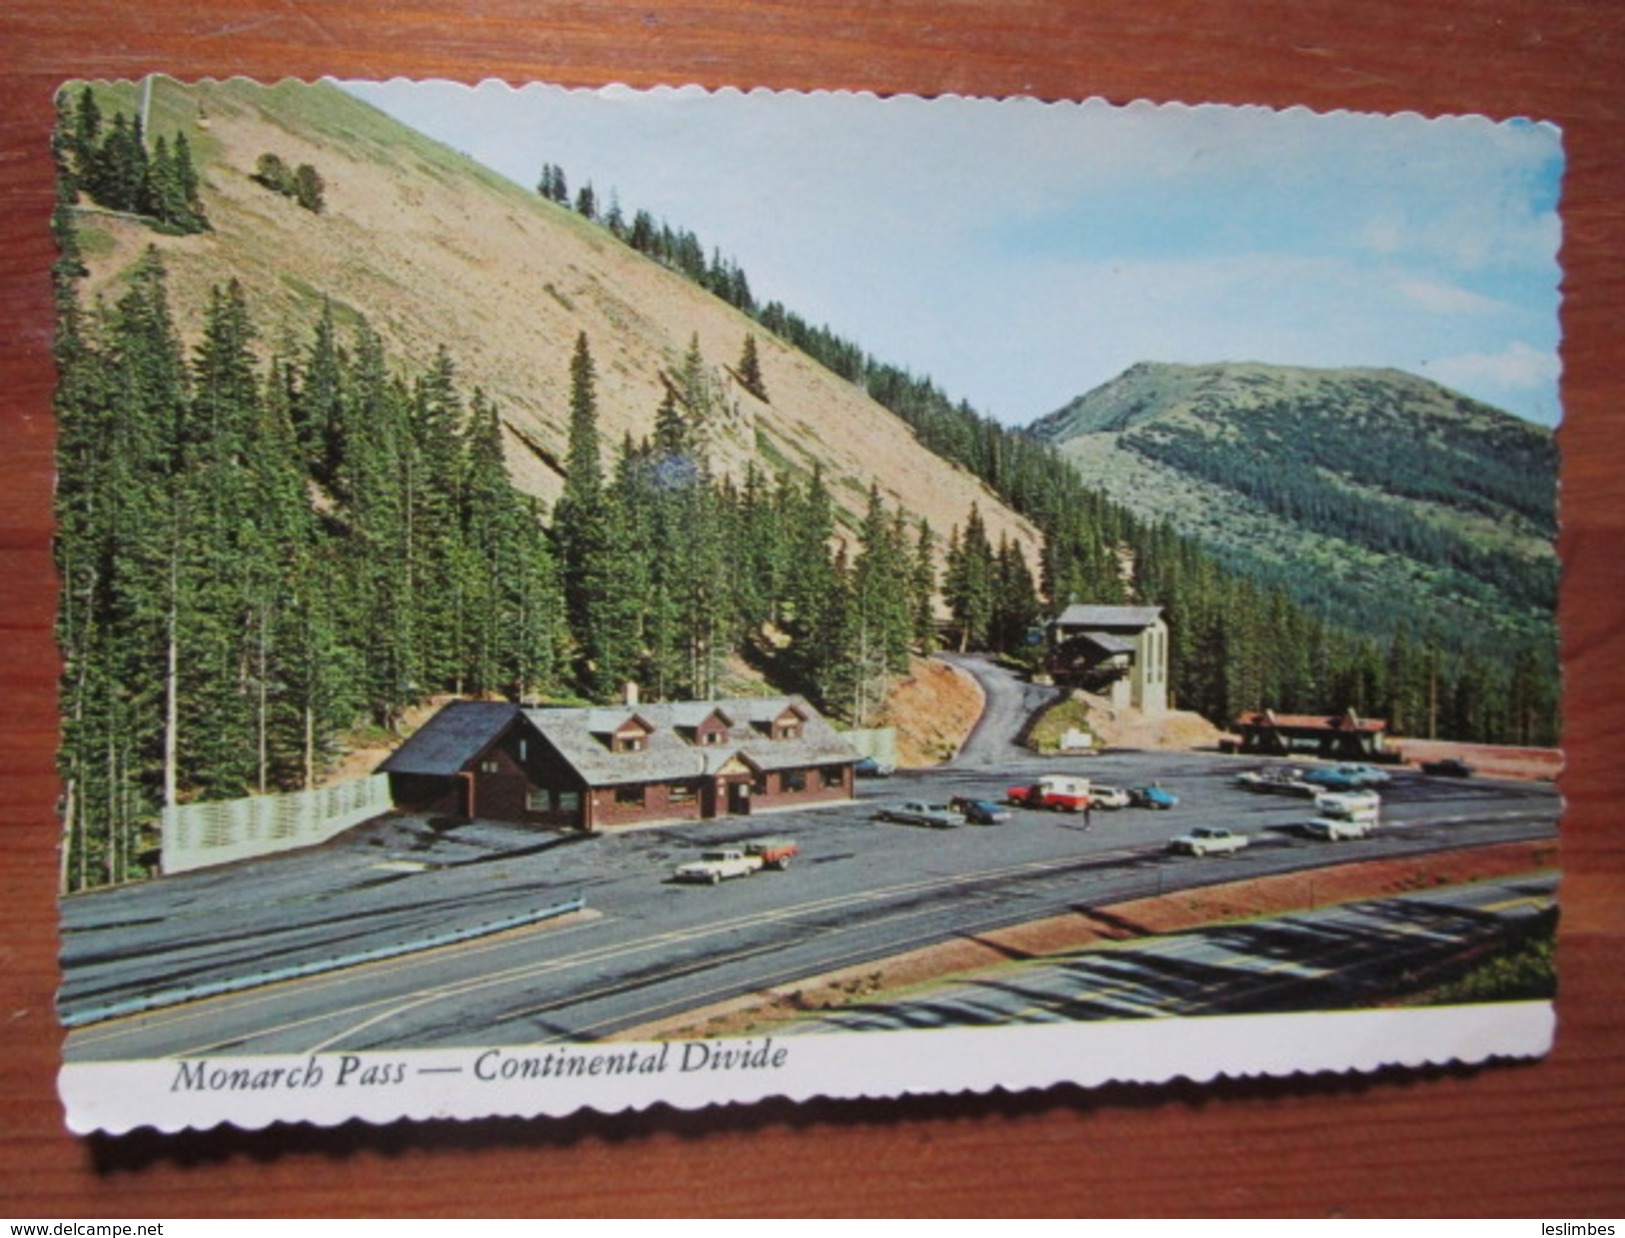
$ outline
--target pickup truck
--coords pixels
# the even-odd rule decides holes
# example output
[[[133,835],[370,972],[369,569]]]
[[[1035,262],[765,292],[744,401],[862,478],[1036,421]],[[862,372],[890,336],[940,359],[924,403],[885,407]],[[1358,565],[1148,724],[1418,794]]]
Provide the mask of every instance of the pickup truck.
[[[681,882],[699,882],[716,884],[727,878],[747,876],[759,870],[763,863],[760,857],[747,854],[743,848],[729,847],[703,851],[698,859],[678,866],[674,873],[675,879]]]
[[[781,837],[766,837],[747,841],[742,845],[747,856],[756,858],[762,868],[771,868],[782,871],[788,869],[792,859],[799,854],[799,847],[792,839]]]
[[[799,847],[791,838],[767,837],[748,841],[736,846],[714,848],[703,851],[698,859],[678,866],[674,874],[677,881],[716,884],[727,878],[750,875],[767,867],[784,871],[799,852]]]
[[[1006,794],[1006,801],[1013,805],[1057,811],[1081,812],[1090,807],[1092,803],[1088,779],[1053,775],[1042,777],[1036,782],[1029,785],[1008,787]]]
[[[922,801],[908,801],[901,804],[884,807],[876,815],[876,820],[935,828],[954,828],[963,823],[963,818],[944,804],[933,804]]]
[[[1171,839],[1168,845],[1169,852],[1203,856],[1214,854],[1232,854],[1245,848],[1249,844],[1246,836],[1237,834],[1228,829],[1220,827],[1198,826],[1187,833]]]

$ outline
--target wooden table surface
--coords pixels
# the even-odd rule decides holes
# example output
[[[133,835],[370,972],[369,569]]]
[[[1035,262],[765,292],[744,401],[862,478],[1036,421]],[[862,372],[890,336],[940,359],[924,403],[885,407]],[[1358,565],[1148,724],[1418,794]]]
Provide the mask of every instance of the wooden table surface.
[[[1625,564],[1625,177],[1625,9],[1612,0],[1096,0],[888,0],[884,3],[757,0],[340,2],[336,0],[10,0],[0,18],[0,557],[0,788],[7,884],[0,921],[0,1213],[19,1219],[236,1215],[927,1214],[1505,1215],[1574,1220],[1625,1213],[1625,991],[1620,978],[1625,858],[1621,835]],[[54,1021],[54,583],[49,554],[52,431],[49,298],[52,90],[65,77],[131,77],[153,69],[179,76],[395,76],[861,89],[873,91],[1200,101],[1540,118],[1560,123],[1566,139],[1562,590],[1567,716],[1558,1048],[1541,1063],[1291,1080],[919,1099],[903,1103],[832,1103],[524,1121],[78,1139],[65,1133],[53,1086],[60,1036]]]

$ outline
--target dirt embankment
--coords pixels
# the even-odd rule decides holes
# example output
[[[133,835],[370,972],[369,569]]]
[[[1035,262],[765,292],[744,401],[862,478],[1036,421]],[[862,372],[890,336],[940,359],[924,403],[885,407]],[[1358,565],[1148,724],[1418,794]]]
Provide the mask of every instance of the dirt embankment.
[[[1413,739],[1391,740],[1389,746],[1401,752],[1406,762],[1412,764],[1449,758],[1465,759],[1481,776],[1524,780],[1555,780],[1563,767],[1562,751],[1554,749],[1502,746]]]
[[[1217,747],[1221,732],[1200,714],[1184,711],[1168,711],[1156,714],[1148,714],[1130,707],[1115,707],[1106,698],[1079,691],[1073,695],[1088,708],[1090,729],[1109,748],[1188,750]]]
[[[880,709],[868,721],[869,726],[897,728],[897,759],[901,767],[919,768],[937,765],[954,755],[982,713],[984,702],[983,691],[971,676],[935,659],[913,658],[909,675],[893,687]]]

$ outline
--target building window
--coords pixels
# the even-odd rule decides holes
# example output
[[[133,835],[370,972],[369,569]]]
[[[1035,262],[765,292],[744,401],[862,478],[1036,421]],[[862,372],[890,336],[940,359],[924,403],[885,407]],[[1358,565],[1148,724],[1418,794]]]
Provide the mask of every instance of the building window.
[[[781,777],[783,791],[790,793],[798,793],[806,790],[807,780],[807,771],[800,769],[786,770]]]
[[[702,744],[706,746],[719,746],[725,743],[728,735],[725,731],[717,730],[703,733],[701,737]]]
[[[773,730],[773,738],[780,740],[791,740],[800,739],[802,735],[802,725],[798,720],[775,723]]]
[[[844,784],[844,773],[841,766],[827,766],[820,769],[821,783],[825,789],[840,787]]]
[[[541,813],[549,812],[551,806],[551,793],[545,789],[533,789],[527,791],[526,804],[527,811]]]
[[[645,803],[645,787],[641,784],[629,784],[615,787],[614,803],[619,807],[633,807],[642,808]]]
[[[640,733],[615,735],[614,744],[614,750],[619,753],[629,753],[643,751],[645,744],[645,737]]]
[[[480,772],[488,774],[494,774],[500,772],[500,766],[498,761],[494,760],[485,760],[480,763]]]
[[[695,788],[689,784],[673,784],[668,791],[668,802],[673,805],[687,805],[694,801],[696,794]]]
[[[580,807],[580,793],[576,791],[559,791],[554,793],[554,807],[555,811],[572,815],[578,814]]]

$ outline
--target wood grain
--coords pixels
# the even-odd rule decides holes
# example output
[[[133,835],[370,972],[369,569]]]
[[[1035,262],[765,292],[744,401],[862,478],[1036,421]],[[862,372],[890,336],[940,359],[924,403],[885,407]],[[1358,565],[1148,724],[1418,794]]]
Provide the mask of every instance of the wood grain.
[[[1439,0],[1423,7],[1395,0],[890,0],[889,4],[703,0],[346,4],[331,0],[11,1],[0,18],[0,554],[8,586],[0,596],[0,818],[9,884],[0,916],[0,1212],[19,1218],[311,1215],[852,1214],[1514,1215],[1570,1220],[1625,1212],[1625,1064],[1622,1059],[1625,850],[1618,824],[1625,711],[1625,384],[1620,324],[1625,321],[1625,11],[1612,1]],[[1560,1027],[1557,1051],[1541,1063],[1344,1077],[865,1103],[831,1103],[506,1122],[76,1140],[64,1132],[53,1084],[60,1036],[54,1021],[54,583],[49,560],[51,169],[46,151],[53,89],[66,76],[133,76],[154,69],[180,76],[394,76],[723,85],[1198,101],[1543,118],[1561,123],[1566,139],[1562,593],[1567,706]]]

